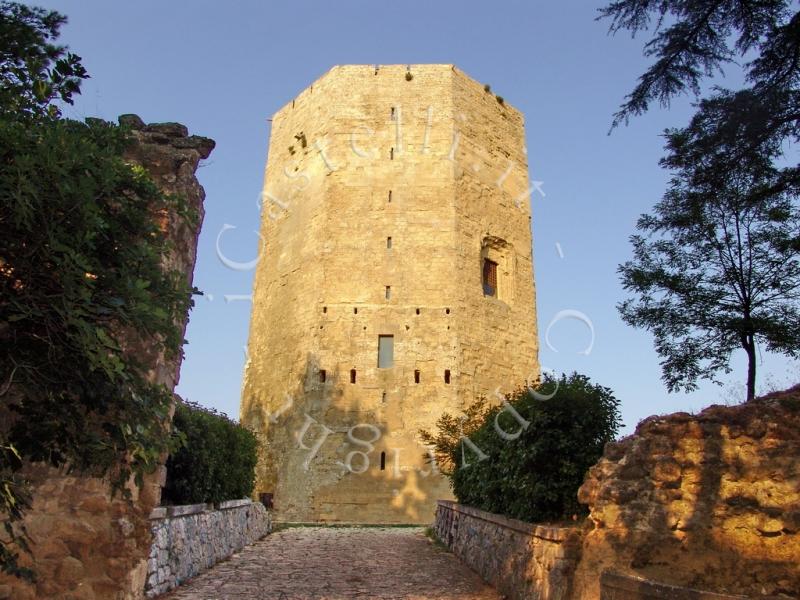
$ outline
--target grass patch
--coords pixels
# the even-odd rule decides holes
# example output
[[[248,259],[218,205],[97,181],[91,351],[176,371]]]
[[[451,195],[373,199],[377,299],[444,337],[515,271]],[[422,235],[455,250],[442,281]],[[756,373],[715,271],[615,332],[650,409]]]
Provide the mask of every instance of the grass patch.
[[[438,537],[433,527],[425,527],[424,533],[429,539],[434,546],[445,551],[450,551],[446,544],[443,543]]]

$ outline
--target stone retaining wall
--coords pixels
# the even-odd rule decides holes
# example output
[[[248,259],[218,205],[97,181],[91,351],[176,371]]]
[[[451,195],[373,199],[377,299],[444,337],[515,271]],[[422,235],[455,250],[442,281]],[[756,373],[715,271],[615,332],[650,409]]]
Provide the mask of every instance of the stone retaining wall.
[[[213,505],[203,504],[155,508],[151,516],[153,541],[149,558],[145,593],[148,598],[153,598],[170,590],[249,544],[267,535],[271,530],[270,514],[261,503],[243,499],[220,503],[216,511]]]
[[[572,577],[580,557],[581,535],[579,528],[536,525],[490,513],[449,501],[439,500],[434,527],[437,537],[466,564],[511,600],[523,599],[544,600],[566,600],[571,597]]]

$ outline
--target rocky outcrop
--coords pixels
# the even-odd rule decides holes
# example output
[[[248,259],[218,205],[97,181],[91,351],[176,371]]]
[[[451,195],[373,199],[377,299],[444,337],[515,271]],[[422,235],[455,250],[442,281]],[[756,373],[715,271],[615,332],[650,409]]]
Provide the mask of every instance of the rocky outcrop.
[[[665,583],[711,591],[756,596],[787,594],[791,597],[800,597],[800,386],[786,392],[769,396],[736,407],[712,406],[695,415],[683,413],[648,418],[638,426],[634,435],[607,446],[603,458],[590,470],[578,498],[590,507],[591,529],[584,538],[582,557],[576,576],[576,599],[598,599],[600,574],[608,569]]]
[[[131,497],[111,496],[109,483],[105,480],[66,473],[45,465],[33,464],[25,467],[24,473],[32,487],[32,505],[23,522],[31,538],[32,561],[38,576],[35,585],[0,574],[0,599],[29,600],[34,598],[68,600],[110,600],[140,598],[143,593],[151,538],[148,515],[159,502],[164,475],[163,467],[147,478],[142,487],[130,486]],[[168,266],[183,271],[191,284],[205,193],[194,175],[199,161],[209,155],[215,144],[208,138],[189,136],[185,126],[171,123],[146,125],[135,115],[120,116],[120,123],[129,127],[136,141],[127,152],[126,159],[145,168],[162,191],[171,194],[180,194],[200,218],[189,220],[174,214],[157,215],[165,235],[171,240],[174,249],[165,261]],[[173,390],[178,379],[180,356],[168,359],[153,350],[147,339],[133,335],[127,350],[136,354],[138,360],[150,366],[150,377]]]

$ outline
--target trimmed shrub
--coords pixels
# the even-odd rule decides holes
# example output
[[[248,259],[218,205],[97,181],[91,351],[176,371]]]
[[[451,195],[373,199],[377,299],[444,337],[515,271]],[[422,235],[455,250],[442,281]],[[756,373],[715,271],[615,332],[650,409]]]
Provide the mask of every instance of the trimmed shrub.
[[[190,402],[178,401],[173,421],[173,430],[182,440],[181,447],[167,459],[167,480],[162,496],[162,504],[175,504],[214,503],[235,499],[249,497],[254,488],[254,473],[257,457],[257,441],[254,433],[231,420],[224,414]]]
[[[451,432],[439,441],[451,440],[448,451],[453,469],[450,474],[454,492],[459,502],[481,509],[532,522],[559,521],[586,514],[586,509],[577,502],[577,492],[587,471],[601,456],[605,444],[615,438],[620,424],[619,403],[608,388],[591,384],[587,377],[574,373],[556,380],[548,377],[535,390],[518,390],[507,399],[509,406],[479,408],[479,421],[464,433],[478,451],[471,447],[458,435],[454,438]],[[452,416],[446,415],[440,423],[452,426]],[[528,425],[514,417],[511,408],[515,411]]]

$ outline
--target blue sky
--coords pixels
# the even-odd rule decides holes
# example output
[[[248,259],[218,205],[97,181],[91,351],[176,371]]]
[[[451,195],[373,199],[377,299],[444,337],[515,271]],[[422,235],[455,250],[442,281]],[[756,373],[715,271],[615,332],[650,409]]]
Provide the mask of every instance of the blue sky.
[[[485,83],[525,114],[531,179],[542,181],[545,196],[533,195],[533,234],[542,366],[559,371],[577,370],[613,390],[621,401],[626,433],[647,415],[697,409],[741,396],[738,387],[745,374],[743,353],[736,357],[725,388],[706,383],[694,394],[668,394],[660,379],[659,361],[648,333],[624,325],[614,306],[625,297],[616,274],[617,265],[631,256],[628,240],[639,214],[649,210],[665,190],[668,174],[659,168],[663,128],[686,125],[691,112],[690,99],[679,99],[667,110],[657,108],[607,136],[613,113],[648,63],[641,51],[643,40],[607,35],[607,23],[594,21],[599,4],[584,0],[481,2],[452,1],[391,3],[360,0],[284,2],[138,1],[65,0],[35,4],[58,10],[70,18],[61,38],[82,60],[91,76],[67,117],[97,116],[111,120],[124,113],[138,113],[146,122],[181,121],[194,133],[215,139],[218,147],[197,174],[207,193],[206,216],[199,244],[195,283],[207,296],[198,298],[187,332],[188,343],[178,391],[182,396],[237,417],[250,309],[249,302],[223,300],[225,295],[249,295],[253,272],[232,271],[221,263],[215,252],[216,237],[227,223],[238,228],[224,233],[224,253],[233,260],[248,261],[254,257],[259,216],[256,202],[261,188],[272,114],[334,64],[394,64],[453,63],[477,80]],[[772,384],[784,387],[800,379],[797,362],[764,354],[759,364],[762,389]],[[543,342],[548,323],[562,310],[579,310],[592,320],[596,337],[591,354],[580,354],[590,339],[587,328],[577,320],[560,320],[549,334],[554,351]]]

